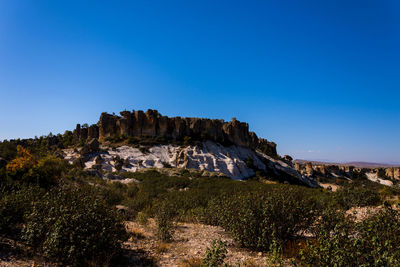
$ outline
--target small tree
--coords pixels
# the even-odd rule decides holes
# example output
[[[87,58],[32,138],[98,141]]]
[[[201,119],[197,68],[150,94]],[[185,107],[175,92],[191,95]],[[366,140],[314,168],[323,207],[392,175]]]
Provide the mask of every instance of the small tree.
[[[17,148],[17,157],[8,163],[6,167],[7,171],[12,172],[29,169],[30,168],[35,164],[35,162],[34,158],[30,152],[22,146],[18,145]]]

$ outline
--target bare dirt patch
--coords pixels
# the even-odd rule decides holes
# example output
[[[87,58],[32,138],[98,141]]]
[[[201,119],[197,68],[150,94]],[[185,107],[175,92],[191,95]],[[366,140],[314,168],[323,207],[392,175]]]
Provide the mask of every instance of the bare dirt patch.
[[[265,266],[265,256],[261,253],[252,252],[243,248],[239,248],[223,229],[220,227],[198,224],[186,223],[181,223],[177,224],[172,241],[167,243],[159,242],[156,236],[156,226],[154,220],[150,219],[147,226],[143,226],[135,222],[126,222],[127,231],[132,234],[128,242],[124,244],[127,248],[134,250],[141,250],[146,252],[149,257],[153,258],[157,265],[162,266],[188,266],[189,263],[198,263],[204,256],[206,249],[214,239],[220,239],[227,243],[227,248],[228,252],[225,262],[234,266],[238,263],[245,266]]]

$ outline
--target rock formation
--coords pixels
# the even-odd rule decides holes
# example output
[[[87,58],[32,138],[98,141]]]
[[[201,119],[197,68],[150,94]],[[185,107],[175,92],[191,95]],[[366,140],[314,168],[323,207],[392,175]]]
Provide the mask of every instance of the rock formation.
[[[76,164],[87,170],[107,172],[136,172],[147,168],[168,169],[181,169],[198,170],[203,171],[205,176],[211,173],[215,173],[235,179],[245,179],[253,176],[258,172],[282,182],[286,181],[293,184],[306,185],[313,187],[318,187],[317,183],[314,179],[300,175],[290,164],[278,158],[274,158],[257,151],[239,145],[224,146],[218,143],[211,141],[205,141],[200,143],[185,147],[175,144],[171,144],[155,145],[143,151],[136,147],[125,145],[114,147],[103,145],[101,151],[89,154],[84,157],[78,151],[71,148],[64,149],[65,158],[68,162]],[[250,167],[248,163],[249,159],[252,163]]]
[[[297,162],[295,162],[294,165],[295,170],[296,170],[301,174],[307,177],[309,177],[313,176],[314,172],[314,167],[311,162],[307,162],[303,164],[301,164]]]
[[[393,179],[398,180],[400,179],[400,168],[398,167],[393,167],[389,168],[386,168],[385,171],[385,175],[389,178]]]
[[[305,175],[310,176],[312,176],[314,172],[313,169],[312,163],[311,162],[307,162],[305,165]]]
[[[293,158],[289,155],[285,155],[284,154],[283,159],[288,162],[292,162],[293,160]]]
[[[90,153],[97,152],[99,149],[99,141],[98,143],[97,139],[94,138],[92,139],[84,145],[80,151],[81,156],[82,155],[85,155]]]
[[[182,140],[187,136],[196,139],[205,139],[217,142],[223,144],[233,144],[253,149],[259,149],[266,154],[275,157],[277,156],[276,148],[276,144],[258,137],[254,132],[250,132],[248,124],[239,121],[235,119],[229,122],[222,120],[195,118],[167,117],[162,115],[156,110],[149,109],[147,112],[140,111],[122,111],[119,116],[106,113],[102,113],[98,124],[83,128],[78,124],[74,132],[74,139],[82,141],[89,140],[94,138],[102,141],[109,137],[117,136],[136,137],[164,137],[168,139]]]

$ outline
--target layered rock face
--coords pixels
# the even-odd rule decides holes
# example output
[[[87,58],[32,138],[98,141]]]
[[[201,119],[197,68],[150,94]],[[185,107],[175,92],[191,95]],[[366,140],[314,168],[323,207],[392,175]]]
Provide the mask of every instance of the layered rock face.
[[[327,165],[319,164],[314,165],[311,162],[299,163],[296,162],[294,166],[296,170],[300,172],[303,175],[310,177],[314,175],[326,176],[327,177],[336,176],[334,177],[345,176],[352,177],[353,173],[354,167],[350,166]]]
[[[400,167],[378,168],[357,168],[353,166],[341,165],[333,165],[315,164],[315,165],[310,162],[306,162],[302,163],[295,162],[294,165],[295,169],[301,174],[307,177],[317,177],[336,178],[340,178],[351,179],[357,177],[363,176],[369,180],[389,186],[392,186],[393,184],[392,180],[400,180]]]
[[[386,176],[392,179],[399,180],[400,178],[400,168],[398,167],[393,167],[391,168],[386,168],[385,171]]]
[[[276,144],[260,138],[253,132],[249,132],[249,127],[247,123],[240,122],[234,119],[228,123],[223,120],[217,120],[197,118],[187,118],[162,116],[158,111],[149,109],[147,112],[140,111],[126,111],[120,112],[120,116],[102,113],[98,125],[93,125],[87,128],[82,128],[78,124],[74,132],[74,136],[79,140],[85,140],[95,138],[101,140],[114,135],[124,135],[130,137],[138,137],[142,136],[151,137],[163,137],[176,140],[183,140],[185,136],[200,138],[209,140],[224,144],[228,143],[253,149],[259,148],[265,153],[271,156],[277,156],[276,148]]]
[[[89,153],[82,157],[82,152],[85,148],[83,147],[79,152],[73,148],[64,149],[65,159],[72,163],[78,164],[87,170],[91,171],[94,170],[108,172],[135,172],[147,168],[168,169],[179,168],[206,171],[202,174],[209,177],[211,172],[218,176],[222,175],[227,176],[233,179],[241,179],[252,177],[258,170],[268,174],[268,177],[274,177],[278,178],[282,181],[314,187],[318,186],[315,180],[301,175],[296,171],[289,164],[282,160],[271,157],[260,152],[242,146],[232,145],[228,147],[212,141],[205,141],[200,144],[184,147],[177,145],[170,144],[164,145],[157,145],[150,147],[145,151],[125,145],[111,148],[106,145],[102,145],[101,149],[97,152]],[[250,158],[254,166],[249,166],[247,162]]]

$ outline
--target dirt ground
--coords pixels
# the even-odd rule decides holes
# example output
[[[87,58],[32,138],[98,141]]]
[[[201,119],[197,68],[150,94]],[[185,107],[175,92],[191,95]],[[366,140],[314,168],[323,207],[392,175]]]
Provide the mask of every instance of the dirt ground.
[[[156,227],[153,220],[149,220],[149,222],[145,227],[135,222],[127,222],[126,224],[128,231],[133,236],[123,245],[132,250],[136,250],[145,251],[149,257],[153,259],[156,265],[161,266],[190,266],[189,263],[199,263],[204,256],[206,249],[214,239],[220,239],[227,243],[227,248],[228,252],[225,262],[236,267],[238,263],[242,266],[265,266],[265,256],[261,253],[252,252],[245,249],[239,248],[235,245],[233,241],[222,228],[218,227],[199,224],[181,223],[177,225],[171,242],[165,243],[158,241],[156,235]]]

